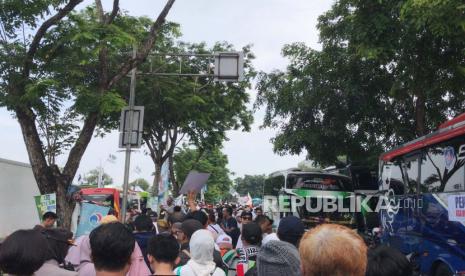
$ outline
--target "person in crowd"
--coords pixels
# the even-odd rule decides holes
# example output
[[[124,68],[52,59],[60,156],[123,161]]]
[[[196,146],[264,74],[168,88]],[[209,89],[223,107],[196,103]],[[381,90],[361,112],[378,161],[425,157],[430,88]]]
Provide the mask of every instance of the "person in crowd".
[[[217,218],[216,216],[216,220],[217,224],[221,226],[223,222],[223,211],[222,213],[223,207],[221,206],[217,206],[216,211],[216,213],[215,211]]]
[[[223,256],[223,260],[229,268],[228,275],[234,276],[238,270],[245,272],[255,266],[255,262],[259,251],[262,239],[262,233],[260,227],[255,223],[248,223],[243,225],[241,238],[242,237],[243,248],[232,250],[228,252]],[[237,267],[241,265],[244,266],[240,269]]]
[[[219,226],[216,222],[216,218],[214,213],[211,209],[208,213],[208,223],[207,230],[208,230],[212,233],[215,240],[219,237],[217,236],[224,234],[224,232],[220,225]]]
[[[277,235],[280,240],[288,242],[292,244],[297,248],[300,240],[305,232],[305,228],[303,224],[300,219],[295,216],[288,216],[280,220],[277,232]]]
[[[92,276],[96,275],[95,267],[92,261],[91,252],[90,240],[88,235],[83,235],[76,239],[75,244],[77,245],[70,248],[66,257],[66,261],[72,264],[74,268],[79,274],[79,276]],[[136,241],[135,243],[134,250],[131,256],[131,265],[129,269],[127,276],[149,275],[150,271],[144,259],[144,255]],[[115,223],[119,223],[117,218],[112,215],[107,215],[99,222],[102,224]]]
[[[149,239],[155,236],[156,234],[152,221],[147,215],[140,215],[135,219],[134,224],[135,230],[133,234],[135,239],[141,250],[144,257],[144,259],[148,267],[150,268],[150,264],[147,255],[147,247]]]
[[[69,231],[64,229],[57,228],[55,229],[46,229],[41,232],[47,240],[47,252],[45,255],[45,262],[34,274],[34,276],[69,276],[78,275],[77,272],[67,270],[60,267],[64,264],[66,255],[70,246],[74,245],[71,240],[73,233]]]
[[[93,263],[94,263],[97,276],[112,275],[119,276],[117,275],[125,276],[129,269],[131,262],[131,256],[134,250],[136,242],[131,232],[122,224],[117,222],[105,224],[99,226],[92,231],[89,236]]]
[[[223,208],[223,220],[221,225],[223,230],[227,234],[232,238],[233,242],[233,246],[236,247],[237,243],[240,233],[236,219],[235,220],[232,216],[233,212],[233,208],[231,207],[225,207],[227,208]]]
[[[174,206],[173,209],[173,213],[169,214],[168,220],[171,225],[177,222],[182,222],[184,221],[186,216],[182,210],[181,206]]]
[[[176,239],[171,235],[165,233],[163,234],[159,234],[149,240],[147,251],[148,257],[151,267],[152,271],[154,271],[154,275],[175,275],[173,272],[174,268],[179,261],[179,245]]]
[[[167,211],[163,209],[161,209],[157,221],[157,225],[158,233],[162,233],[168,231],[169,231],[170,226],[169,228],[168,216],[169,216]]]
[[[244,225],[252,222],[252,217],[253,217],[251,212],[247,211],[243,211],[242,213],[241,211],[241,219],[242,225]],[[243,247],[242,238],[242,233],[239,237],[235,248],[241,248]],[[242,226],[241,228],[241,233],[242,231]]]
[[[253,268],[248,271],[247,275],[270,276],[301,276],[301,264],[298,250],[291,244],[286,242],[273,240],[262,246],[258,254],[257,258],[256,269]],[[328,273],[323,275],[329,275]]]
[[[180,245],[181,243],[180,261],[178,265],[181,266],[186,264],[190,258],[190,244],[189,242],[193,233],[199,230],[204,229],[204,226],[198,221],[194,219],[186,219],[181,225],[181,233],[178,234],[178,241],[181,240]],[[212,251],[212,256],[217,266],[223,268],[225,267],[221,257],[221,253],[217,250]]]
[[[208,230],[202,229],[194,232],[189,242],[190,252],[191,257],[186,264],[175,269],[176,275],[187,276],[224,276],[225,274],[221,268],[217,266],[213,259],[214,243],[212,236]]]
[[[255,210],[254,215],[257,216],[263,215],[263,211],[261,207],[256,207]]]
[[[181,224],[181,228],[180,230],[177,234],[177,239],[180,245],[180,249],[181,251],[179,257],[180,257],[180,261],[178,265],[185,265],[188,261],[190,258],[190,253],[189,242],[194,232],[198,230],[203,229],[203,225],[198,221],[193,219],[187,219]]]
[[[161,206],[162,208],[163,209],[169,213],[167,214],[171,214],[174,213],[174,206],[175,208],[174,199],[171,197],[169,197],[166,201],[166,203]]]
[[[175,237],[179,244],[180,245],[181,245],[184,238],[184,234],[181,229],[182,222],[177,222],[173,224],[171,228],[171,234]]]
[[[158,220],[158,216],[157,212],[153,211],[148,211],[147,214],[151,219],[154,226],[155,231],[157,234],[160,233],[158,229],[157,220]]]
[[[186,219],[193,219],[198,221],[202,224],[203,228],[207,228],[208,224],[208,216],[204,210],[203,209],[201,210],[197,210],[189,212],[185,218]]]
[[[220,250],[220,253],[222,257],[228,252],[233,249],[232,239],[227,234],[223,233],[224,234],[220,234],[216,240],[216,243]]]
[[[35,226],[34,229],[37,230],[43,230],[53,228],[58,217],[55,212],[47,212],[43,214],[42,219],[42,223]]]
[[[265,236],[272,233],[272,230],[273,220],[268,217],[269,216],[264,215],[260,215],[255,218],[254,222],[258,224],[262,230],[263,235]]]
[[[236,219],[239,230],[240,232],[242,228],[242,222],[241,217],[243,210],[241,209],[239,209],[234,212],[234,218]]]
[[[365,276],[413,276],[413,269],[411,264],[408,260],[405,255],[393,248],[381,245],[368,251],[368,260],[366,272]]]
[[[34,230],[18,230],[7,237],[2,243],[0,249],[0,271],[1,271],[10,275],[20,275],[29,276],[42,267],[46,260],[46,257],[48,253],[48,246],[46,238],[40,231]]]
[[[367,263],[367,247],[362,238],[355,232],[349,228],[341,225],[333,224],[322,224],[305,233],[300,242],[299,247],[302,265],[302,276],[327,276],[340,275],[361,276],[365,275]]]

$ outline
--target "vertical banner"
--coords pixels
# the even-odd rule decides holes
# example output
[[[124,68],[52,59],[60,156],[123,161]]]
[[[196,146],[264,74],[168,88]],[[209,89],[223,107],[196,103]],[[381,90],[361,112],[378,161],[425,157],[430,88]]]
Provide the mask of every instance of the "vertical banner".
[[[169,173],[169,167],[168,160],[166,160],[163,164],[161,168],[161,176],[158,184],[159,186],[158,203],[161,205],[165,205],[169,195],[170,182],[169,181],[170,174]]]
[[[39,221],[43,220],[42,219],[43,214],[47,212],[52,212],[56,213],[56,194],[54,193],[52,194],[47,194],[35,196],[34,197],[35,202],[39,217]]]
[[[83,203],[81,207],[80,219],[79,222],[76,233],[76,238],[83,235],[88,235],[95,228],[100,225],[101,219],[109,213],[110,207],[101,206],[89,203]]]

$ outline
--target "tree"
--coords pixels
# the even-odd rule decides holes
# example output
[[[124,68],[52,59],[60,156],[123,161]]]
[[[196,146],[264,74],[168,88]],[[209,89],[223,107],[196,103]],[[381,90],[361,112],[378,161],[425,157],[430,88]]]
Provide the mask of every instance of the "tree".
[[[170,163],[171,181],[174,187],[173,194],[177,195],[180,187],[174,173],[172,156],[176,147],[183,139],[196,146],[202,152],[220,146],[226,138],[226,130],[243,128],[247,132],[253,119],[251,112],[246,105],[249,100],[247,89],[255,73],[251,63],[253,57],[248,46],[243,48],[245,55],[245,80],[239,83],[215,83],[212,77],[180,77],[142,76],[138,78],[136,103],[145,106],[144,117],[144,130],[143,139],[148,149],[148,153],[155,165],[155,171],[154,184],[159,183],[161,168],[164,162]],[[204,54],[234,50],[233,46],[227,43],[217,43],[210,49],[203,43],[198,44],[178,43],[173,42],[174,35],[163,41],[165,42],[156,50],[160,53],[193,53]],[[167,55],[167,57],[153,59],[140,70],[144,72],[150,72],[150,67],[163,68],[163,72],[177,72],[179,68],[178,58]],[[207,73],[211,60],[203,58],[194,57],[182,62],[183,73]],[[153,185],[155,195],[158,185]]]
[[[291,60],[286,72],[277,71],[259,74],[257,106],[266,105],[264,126],[280,128],[280,132],[273,140],[275,151],[279,153],[298,153],[307,149],[309,159],[323,165],[333,164],[339,155],[345,155],[353,162],[374,164],[379,154],[392,146],[411,140],[434,129],[446,119],[463,111],[465,102],[465,76],[459,71],[465,64],[463,53],[465,46],[465,37],[458,25],[449,24],[451,32],[434,32],[430,21],[417,21],[411,5],[425,1],[368,1],[343,0],[335,3],[330,11],[319,17],[318,27],[322,44],[322,51],[312,50],[300,42],[283,47],[283,55]]]
[[[149,190],[150,184],[146,179],[142,178],[139,178],[133,181],[134,182],[129,183],[129,187],[132,187],[139,186],[142,190],[147,191]]]
[[[224,198],[228,195],[232,182],[229,176],[230,172],[227,167],[228,163],[228,159],[226,155],[222,153],[219,148],[209,149],[202,152],[198,149],[194,148],[190,148],[184,145],[183,147],[177,150],[174,156],[174,169],[176,176],[182,183],[185,179],[190,171],[193,170],[201,172],[210,173],[210,177],[207,183],[207,191],[205,194],[205,200],[212,203],[217,202]]]
[[[125,103],[114,89],[116,84],[120,82],[132,68],[142,63],[146,58],[165,25],[165,19],[175,0],[169,0],[154,23],[150,19],[129,17],[119,11],[119,0],[113,0],[112,10],[108,13],[104,11],[100,0],[95,0],[95,6],[86,8],[82,13],[72,12],[83,0],[51,0],[21,1],[2,1],[0,39],[0,104],[12,112],[20,125],[35,179],[41,194],[57,193],[57,209],[60,226],[69,227],[71,222],[71,215],[75,202],[65,195],[74,178],[80,162],[96,128],[107,130],[116,126],[110,122],[112,117]],[[70,151],[62,170],[55,163],[55,156]],[[140,51],[134,59],[126,54],[136,43]]]
[[[97,168],[92,170],[87,173],[86,174],[84,178],[84,183],[85,181],[86,185],[93,185],[97,186],[98,184],[98,178],[100,174],[100,168]],[[113,184],[113,180],[109,174],[103,172],[102,176],[102,182],[104,186]]]
[[[247,195],[249,192],[252,198],[260,197],[260,199],[263,195],[263,189],[266,177],[265,175],[245,175],[243,178],[239,177],[235,179],[234,180],[235,188],[238,193],[242,196]]]

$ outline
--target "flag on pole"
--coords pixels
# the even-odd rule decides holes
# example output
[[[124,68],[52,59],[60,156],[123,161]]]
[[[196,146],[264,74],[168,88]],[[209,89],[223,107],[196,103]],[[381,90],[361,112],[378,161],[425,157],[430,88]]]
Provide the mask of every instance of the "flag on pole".
[[[252,208],[253,206],[252,198],[249,192],[247,195],[247,203],[246,203],[248,206]]]

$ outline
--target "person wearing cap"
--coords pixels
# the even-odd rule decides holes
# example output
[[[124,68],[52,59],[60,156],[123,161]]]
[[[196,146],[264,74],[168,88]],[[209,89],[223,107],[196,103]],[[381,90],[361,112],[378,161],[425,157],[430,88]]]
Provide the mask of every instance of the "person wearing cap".
[[[232,240],[232,238],[226,234],[222,233],[224,234],[220,234],[216,240],[216,243],[220,250],[220,252],[222,257],[229,251],[233,249]]]
[[[250,211],[244,211],[242,212],[241,213],[241,220],[243,225],[247,224],[252,222],[253,215],[252,214]],[[239,237],[235,248],[238,249],[243,247],[242,238],[242,233]],[[242,232],[242,229],[241,230]]]
[[[300,219],[294,216],[288,216],[282,219],[281,218],[278,228],[277,235],[280,240],[288,242],[292,244],[297,248],[298,248],[299,242],[305,232],[305,228],[303,224]]]
[[[256,268],[256,275],[261,276],[301,276],[301,265],[300,260],[299,253],[295,247],[291,244],[286,242],[273,240],[262,246],[259,252],[257,257]]]
[[[40,230],[41,231],[47,229],[53,228],[58,217],[56,213],[50,211],[45,213],[44,213],[42,217],[42,223],[37,225],[32,229],[36,230]]]
[[[241,238],[242,238],[243,247],[227,252],[223,257],[223,261],[229,266],[228,275],[232,275],[241,274],[238,272],[246,273],[248,269],[250,269],[255,266],[255,262],[259,251],[262,239],[262,234],[261,229],[258,224],[254,223],[247,223],[243,225]]]

